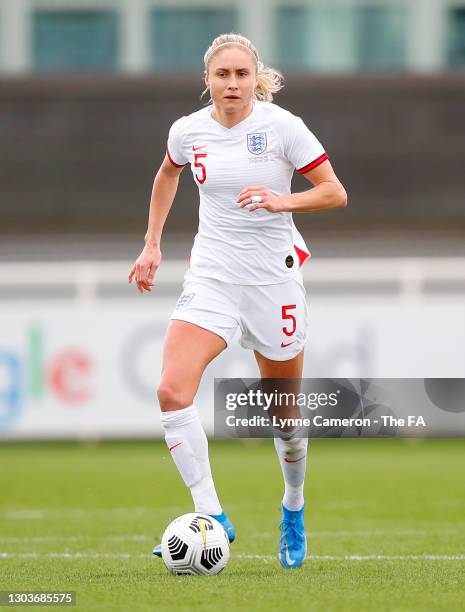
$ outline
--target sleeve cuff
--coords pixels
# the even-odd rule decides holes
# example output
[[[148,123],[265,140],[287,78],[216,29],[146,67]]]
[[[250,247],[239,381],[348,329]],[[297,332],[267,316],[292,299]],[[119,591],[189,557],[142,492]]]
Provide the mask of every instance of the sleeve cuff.
[[[166,144],[166,152],[170,162],[176,167],[179,168],[183,167],[188,164],[179,164],[175,162],[174,161],[169,153],[168,144]]]
[[[329,155],[326,153],[324,153],[310,163],[301,168],[297,170],[300,174],[304,174],[317,167],[329,158]]]

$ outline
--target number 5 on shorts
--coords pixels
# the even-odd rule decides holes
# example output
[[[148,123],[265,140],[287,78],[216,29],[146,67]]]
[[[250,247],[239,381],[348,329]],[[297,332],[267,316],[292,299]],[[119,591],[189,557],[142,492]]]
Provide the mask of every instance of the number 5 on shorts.
[[[288,328],[284,327],[282,329],[284,333],[288,336],[292,336],[295,333],[296,329],[296,319],[294,315],[288,313],[287,311],[291,309],[295,309],[296,308],[296,304],[292,304],[294,305],[283,305],[282,308],[282,318],[283,320],[287,319],[291,321],[292,321],[292,328],[290,331]]]

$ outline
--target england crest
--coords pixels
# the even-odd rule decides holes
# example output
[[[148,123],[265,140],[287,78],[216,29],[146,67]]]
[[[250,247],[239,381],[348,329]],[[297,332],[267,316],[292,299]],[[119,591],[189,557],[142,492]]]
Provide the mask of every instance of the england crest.
[[[267,140],[266,133],[256,133],[252,134],[247,134],[247,142],[248,150],[255,155],[259,155],[265,152],[267,148]]]

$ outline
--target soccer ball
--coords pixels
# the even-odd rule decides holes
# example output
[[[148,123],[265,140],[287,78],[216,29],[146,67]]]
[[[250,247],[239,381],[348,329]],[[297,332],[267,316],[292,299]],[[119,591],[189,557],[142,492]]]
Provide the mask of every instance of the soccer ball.
[[[230,556],[229,540],[223,526],[215,519],[208,515],[199,513],[188,513],[177,518],[168,525],[162,537],[161,548],[163,561],[170,572],[181,575],[216,575],[225,568]]]

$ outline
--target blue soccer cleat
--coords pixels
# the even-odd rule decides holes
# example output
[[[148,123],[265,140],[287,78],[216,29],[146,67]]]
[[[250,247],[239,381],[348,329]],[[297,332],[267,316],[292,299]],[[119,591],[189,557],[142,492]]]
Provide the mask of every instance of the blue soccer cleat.
[[[223,512],[218,515],[209,515],[221,523],[227,535],[229,542],[231,543],[235,540],[236,536],[235,528],[226,514]],[[161,548],[161,544],[159,544],[154,547],[153,552],[153,556],[162,557]]]
[[[280,525],[281,535],[279,545],[279,552],[278,557],[283,568],[288,569],[296,569],[301,566],[306,556],[307,548],[307,544],[304,523],[304,507],[298,511],[292,511],[282,506],[282,521]]]
[[[226,514],[223,512],[218,515],[210,515],[219,522],[223,527],[227,535],[229,542],[231,543],[235,540],[236,536],[236,532],[234,527],[232,523]]]
[[[153,553],[152,551],[153,556],[162,557],[161,548],[161,544],[157,544],[153,549]]]
[[[161,548],[161,544],[157,544],[153,549],[153,553],[152,551],[153,556],[162,557]]]

